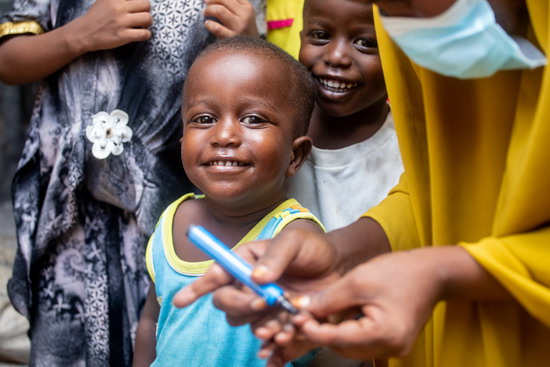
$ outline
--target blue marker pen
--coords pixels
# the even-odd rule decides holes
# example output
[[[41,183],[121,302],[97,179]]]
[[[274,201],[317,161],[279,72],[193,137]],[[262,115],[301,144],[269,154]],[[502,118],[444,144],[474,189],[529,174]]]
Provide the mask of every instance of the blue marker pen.
[[[267,304],[271,306],[278,305],[293,314],[297,314],[298,310],[285,298],[283,289],[274,283],[270,283],[262,285],[255,283],[251,278],[252,266],[249,264],[218,239],[201,226],[197,225],[191,225],[187,231],[188,238],[204,252],[210,256],[228,272],[238,280],[253,290],[265,300]]]

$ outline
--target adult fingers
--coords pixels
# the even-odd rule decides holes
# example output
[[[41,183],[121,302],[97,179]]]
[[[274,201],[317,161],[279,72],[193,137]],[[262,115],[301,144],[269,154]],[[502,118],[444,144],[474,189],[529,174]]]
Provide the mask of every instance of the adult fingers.
[[[307,310],[317,317],[326,317],[332,314],[341,313],[350,309],[362,306],[367,302],[366,295],[368,290],[366,281],[363,276],[364,265],[356,268],[339,279],[333,282],[320,291],[312,294],[295,297],[292,301],[297,307]]]
[[[315,320],[310,320],[302,326],[301,331],[309,340],[315,344],[327,346],[348,357],[363,359],[369,359],[374,357],[381,352],[372,346],[378,343],[373,340],[377,338],[374,332],[374,325],[371,319],[365,317],[358,320],[348,320],[338,324],[320,323]]]
[[[209,7],[215,6],[219,6],[224,8],[228,10],[231,14],[236,15],[245,11],[245,12],[253,8],[252,4],[247,0],[204,0],[206,6],[205,10]]]
[[[131,42],[144,41],[149,40],[152,36],[150,29],[140,28],[130,28],[120,32],[120,38],[119,45],[127,44]]]
[[[150,13],[151,8],[150,1],[148,0],[127,0],[125,4],[126,10],[130,13],[136,13],[143,12]]]
[[[221,24],[215,21],[211,20],[206,20],[205,23],[205,28],[211,33],[218,38],[222,38],[220,39],[231,37],[235,35],[236,33],[225,27]]]
[[[232,285],[219,288],[213,294],[213,303],[215,307],[225,312],[227,320],[232,326],[236,326],[246,324],[253,322],[259,318],[259,314],[262,310],[262,307],[253,307],[261,300],[256,294],[239,289]],[[265,302],[259,302],[264,305],[263,309],[266,308]]]
[[[204,17],[213,17],[220,20],[224,24],[237,18],[237,15],[225,6],[217,4],[210,4],[205,7],[204,12]]]
[[[153,23],[153,19],[150,13],[144,12],[137,12],[139,13],[128,14],[126,17],[126,21],[128,29],[129,28],[149,28]]]
[[[192,303],[202,296],[215,290],[232,282],[233,278],[218,265],[214,264],[208,272],[188,286],[179,291],[173,298],[173,304],[177,307],[184,307]]]
[[[345,356],[357,359],[368,359],[392,356],[402,356],[407,354],[410,350],[415,338],[409,338],[406,327],[400,323],[389,320],[384,321],[384,318],[381,312],[375,312],[373,316],[367,316],[356,319],[346,320],[338,324],[322,323],[312,318],[308,319],[300,328],[301,332],[306,336],[309,341],[315,344],[329,347],[332,349]]]
[[[273,282],[280,278],[284,272],[285,273],[305,278],[310,278],[322,275],[330,269],[333,263],[334,254],[327,242],[325,235],[318,234],[306,230],[291,229],[282,232],[272,240],[268,242],[265,251],[259,258],[253,270],[252,277],[257,281],[261,283]]]

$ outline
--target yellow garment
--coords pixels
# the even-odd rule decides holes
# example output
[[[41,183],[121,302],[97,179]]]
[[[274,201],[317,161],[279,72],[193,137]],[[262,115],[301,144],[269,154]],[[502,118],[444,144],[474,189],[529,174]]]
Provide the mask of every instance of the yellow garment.
[[[303,27],[303,22],[302,13],[304,0],[267,0],[266,5],[266,20],[268,24],[267,40],[282,48],[297,59],[299,52],[301,42],[300,37],[300,33]],[[279,28],[279,25],[285,21],[289,21],[292,20],[292,24],[288,26],[283,26]],[[278,28],[270,30],[270,25]]]
[[[415,247],[457,244],[462,246],[516,298],[517,304],[450,302],[440,303],[417,341],[412,353],[407,358],[390,360],[391,366],[440,367],[550,366],[550,77],[547,67],[530,70],[501,72],[492,77],[475,80],[460,80],[441,76],[412,64],[389,38],[376,16],[377,34],[382,62],[405,169],[401,182],[380,205],[364,214],[377,220],[388,234],[393,250],[403,250]],[[528,37],[546,53],[549,47],[549,8],[547,0],[527,0],[531,21]]]

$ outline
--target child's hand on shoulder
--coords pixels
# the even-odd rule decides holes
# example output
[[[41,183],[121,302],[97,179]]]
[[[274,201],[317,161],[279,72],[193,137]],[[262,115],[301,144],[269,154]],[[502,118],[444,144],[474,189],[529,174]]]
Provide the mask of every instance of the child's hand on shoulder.
[[[205,22],[206,29],[218,38],[226,38],[239,35],[259,36],[256,24],[256,16],[254,8],[248,0],[204,0],[206,5],[203,16],[216,18],[218,21],[207,19]]]

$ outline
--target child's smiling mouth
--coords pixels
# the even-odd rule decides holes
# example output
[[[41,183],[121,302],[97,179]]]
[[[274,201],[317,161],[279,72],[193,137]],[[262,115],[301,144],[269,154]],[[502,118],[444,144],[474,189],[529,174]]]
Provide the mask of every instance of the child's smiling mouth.
[[[319,83],[321,87],[321,92],[325,95],[330,96],[334,96],[346,94],[355,89],[358,85],[357,83],[335,79],[322,77],[318,77],[316,78]]]
[[[244,163],[239,161],[231,161],[215,160],[217,161],[212,161],[207,163],[208,166],[245,166],[248,165]]]
[[[225,158],[216,157],[216,158],[211,159],[202,164],[202,166],[212,173],[218,172],[223,174],[226,173],[241,173],[252,166],[252,164],[238,159],[229,157]]]

